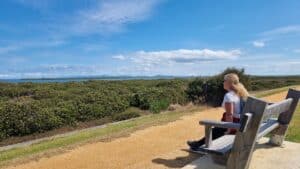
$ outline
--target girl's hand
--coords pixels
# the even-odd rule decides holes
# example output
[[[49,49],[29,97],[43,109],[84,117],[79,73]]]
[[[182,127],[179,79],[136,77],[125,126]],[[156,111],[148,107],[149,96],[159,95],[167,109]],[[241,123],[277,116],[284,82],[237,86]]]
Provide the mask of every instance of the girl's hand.
[[[223,134],[227,135],[230,134],[231,130],[232,129],[227,129],[227,131]]]
[[[228,122],[233,122],[233,115],[230,113],[225,113],[225,121]]]

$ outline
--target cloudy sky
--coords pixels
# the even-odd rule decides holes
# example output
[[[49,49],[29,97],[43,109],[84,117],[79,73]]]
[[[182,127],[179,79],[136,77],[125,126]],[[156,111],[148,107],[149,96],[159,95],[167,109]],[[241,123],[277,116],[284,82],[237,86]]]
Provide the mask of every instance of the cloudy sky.
[[[218,0],[72,0],[1,0],[0,5],[0,78],[22,78],[61,77],[95,75],[212,75],[218,73],[227,67],[245,68],[247,73],[258,75],[300,75],[300,0],[274,0],[270,1],[254,0],[241,1],[237,0],[222,1]]]

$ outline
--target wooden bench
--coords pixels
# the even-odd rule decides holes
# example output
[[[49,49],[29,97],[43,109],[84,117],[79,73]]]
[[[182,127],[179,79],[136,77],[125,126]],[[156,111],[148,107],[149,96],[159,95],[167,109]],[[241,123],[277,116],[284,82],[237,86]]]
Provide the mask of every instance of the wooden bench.
[[[249,97],[242,111],[241,119],[240,123],[223,122],[206,120],[207,121],[200,121],[200,125],[205,125],[205,138],[206,136],[205,144],[199,148],[199,152],[205,152],[212,155],[211,156],[214,162],[222,165],[226,165],[226,169],[247,169],[251,160],[254,147],[258,139],[270,133],[271,134],[269,143],[275,146],[281,146],[284,140],[290,122],[297,105],[300,95],[300,91],[289,89],[286,99],[276,103],[270,104],[263,100],[253,97]],[[225,135],[212,141],[212,127],[232,128],[237,129],[236,135]]]

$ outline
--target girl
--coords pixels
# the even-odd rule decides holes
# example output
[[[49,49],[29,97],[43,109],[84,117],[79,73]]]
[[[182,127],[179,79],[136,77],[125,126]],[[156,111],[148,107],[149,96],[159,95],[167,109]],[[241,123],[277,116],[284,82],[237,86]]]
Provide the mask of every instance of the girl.
[[[229,73],[224,76],[224,80],[223,85],[224,89],[228,91],[227,92],[224,97],[222,104],[222,108],[223,106],[225,110],[225,113],[223,113],[222,121],[230,122],[239,123],[240,119],[241,108],[241,104],[246,100],[249,94],[248,93],[243,84],[239,82],[239,77],[234,73]],[[233,129],[228,129],[215,127],[212,131],[212,139],[215,139],[220,137],[226,134],[235,134],[236,131]],[[190,147],[191,149],[195,151],[201,146],[206,143],[205,142],[205,138],[203,138],[197,141],[188,141],[187,143]]]

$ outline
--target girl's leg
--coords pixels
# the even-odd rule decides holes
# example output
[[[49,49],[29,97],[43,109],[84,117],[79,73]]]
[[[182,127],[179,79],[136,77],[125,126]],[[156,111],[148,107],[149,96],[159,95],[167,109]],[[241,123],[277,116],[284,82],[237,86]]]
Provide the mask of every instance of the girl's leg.
[[[224,135],[227,130],[227,129],[215,127],[215,128],[212,129],[212,138],[213,140],[218,138]],[[188,145],[192,148],[197,148],[205,144],[205,137],[203,137],[203,138],[197,141],[194,141],[190,142],[189,140]]]

